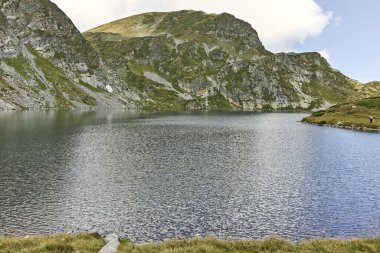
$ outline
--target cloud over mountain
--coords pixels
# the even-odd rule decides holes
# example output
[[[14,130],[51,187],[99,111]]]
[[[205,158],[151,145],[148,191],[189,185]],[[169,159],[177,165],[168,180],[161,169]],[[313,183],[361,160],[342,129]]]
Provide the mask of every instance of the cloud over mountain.
[[[292,51],[294,43],[303,43],[306,39],[320,35],[323,31],[330,23],[334,23],[334,16],[332,12],[324,10],[315,0],[268,0],[264,1],[260,0],[217,0],[119,0],[99,0],[95,2],[91,0],[53,0],[57,5],[63,9],[79,28],[82,32],[86,30],[110,21],[139,13],[153,11],[171,11],[185,9],[201,10],[210,13],[216,13],[227,12],[233,14],[239,18],[249,22],[258,32],[262,41],[268,49],[276,52],[283,51]]]

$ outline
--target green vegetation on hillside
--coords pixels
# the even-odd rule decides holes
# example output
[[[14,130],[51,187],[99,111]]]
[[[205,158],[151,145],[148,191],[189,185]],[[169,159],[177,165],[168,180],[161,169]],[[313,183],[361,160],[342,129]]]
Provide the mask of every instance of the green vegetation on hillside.
[[[108,23],[84,33],[85,38],[98,50],[105,63],[123,79],[125,86],[135,88],[141,97],[140,108],[171,110],[190,108],[187,104],[197,103],[199,108],[211,110],[283,110],[309,110],[323,108],[333,104],[341,103],[365,97],[380,95],[380,90],[370,89],[349,78],[332,68],[326,60],[318,53],[284,53],[274,54],[265,50],[256,32],[251,25],[228,14],[208,14],[196,11],[178,11],[161,13],[145,13]],[[166,100],[167,94],[163,94],[161,83],[144,75],[145,71],[153,73],[169,82],[178,93],[173,92],[171,100]],[[185,101],[179,94],[183,94],[187,97],[193,97],[193,101]]]
[[[305,123],[306,122],[323,125],[335,125],[344,127],[345,126],[352,126],[362,128],[364,127],[369,128],[373,128],[375,129],[380,128],[380,97],[375,97],[347,103],[337,105],[323,111],[319,111],[314,113],[310,116],[304,119]],[[370,115],[374,117],[374,122],[371,124],[369,119]]]
[[[29,47],[28,49],[35,57],[35,61],[36,63],[44,73],[45,77],[54,87],[49,91],[56,97],[56,103],[55,107],[60,108],[64,108],[68,107],[73,106],[73,101],[79,101],[87,105],[93,106],[97,106],[97,101],[81,89],[76,85],[64,74],[62,70],[53,65],[50,61],[40,56],[38,52],[33,49]],[[81,85],[86,85],[82,80]],[[88,88],[88,86],[85,87]]]
[[[4,0],[0,2],[1,9],[0,14],[0,39],[1,43],[0,68],[0,110],[48,109],[55,108],[73,109],[109,106],[113,108],[134,108],[133,101],[138,99],[134,90],[124,89],[120,95],[122,84],[118,75],[105,66],[98,53],[79,31],[63,11],[55,4],[49,0],[17,1]],[[114,92],[108,92],[103,90],[108,84]],[[13,19],[17,15],[17,22]]]
[[[379,96],[380,94],[380,81],[376,81],[368,83],[359,86],[357,87],[360,94],[365,97],[372,97]]]
[[[175,91],[159,88],[160,89],[156,89],[149,91],[148,95],[151,100],[152,98],[152,101],[148,100],[143,102],[140,104],[143,110],[150,111],[184,111],[186,108],[186,101],[180,99]]]
[[[101,106],[110,106],[131,107],[142,110],[248,110],[312,110],[325,108],[332,105],[369,97],[380,96],[380,83],[373,83],[362,85],[333,69],[319,53],[271,53],[265,49],[256,31],[250,24],[227,13],[213,14],[189,10],[160,13],[156,12],[137,15],[105,24],[84,33],[85,40],[65,14],[49,0],[37,0],[31,6],[27,1],[11,2],[0,16],[0,29],[4,38],[4,50],[11,52],[0,64],[0,100],[2,108],[83,108]],[[19,23],[33,24],[37,22],[43,24],[44,28],[19,26],[12,19],[14,13],[18,13]],[[105,84],[113,87],[114,92],[109,93],[104,90]]]
[[[235,107],[228,101],[226,99],[222,94],[218,93],[217,94],[208,98],[209,107],[214,110],[232,110],[237,107]]]
[[[79,82],[83,87],[87,88],[87,89],[97,93],[103,93],[107,91],[102,88],[98,87],[94,87],[91,85],[81,80],[79,80]]]
[[[28,61],[21,55],[20,55],[16,58],[5,58],[4,60],[7,65],[12,67],[13,68],[24,78],[28,80],[29,79],[30,79],[29,75],[32,71]]]
[[[184,10],[176,12],[158,12],[146,13],[125,18],[106,24],[90,30],[85,35],[92,33],[108,33],[120,36],[126,38],[156,37],[162,34],[167,34],[184,40],[197,41],[200,43],[207,43],[215,44],[221,47],[226,51],[233,55],[248,59],[257,54],[271,55],[271,53],[267,51],[258,39],[257,32],[248,23],[238,19],[231,15],[226,13],[220,14],[207,14],[201,11]]]
[[[2,74],[0,71],[0,99],[3,96],[7,95],[6,94],[14,91],[14,89],[8,82],[3,79]]]

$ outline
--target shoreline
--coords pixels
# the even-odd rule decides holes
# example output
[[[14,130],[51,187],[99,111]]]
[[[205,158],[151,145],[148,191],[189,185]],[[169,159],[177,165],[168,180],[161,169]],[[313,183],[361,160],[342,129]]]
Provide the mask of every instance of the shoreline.
[[[306,124],[323,127],[337,128],[341,129],[357,131],[363,132],[376,133],[380,133],[380,127],[378,128],[372,128],[364,126],[359,126],[354,124],[350,125],[345,125],[343,122],[342,124],[336,123],[338,124],[321,123],[310,121],[306,119],[303,119],[301,122],[305,124]]]
[[[253,240],[222,240],[210,237],[204,238],[196,237],[191,239],[187,239],[167,240],[160,242],[132,243],[127,239],[119,239],[115,252],[125,253],[130,252],[164,252],[223,252],[227,253],[266,252],[286,252],[290,253],[295,252],[324,252],[328,253],[345,252],[380,252],[380,237],[366,238],[337,239],[329,238],[322,239],[318,238],[295,243],[275,237],[268,237],[263,239]],[[109,239],[103,237],[98,234],[94,233],[92,234],[72,234],[45,236],[17,237],[0,237],[0,252],[17,252],[21,251],[30,252],[82,252],[86,253],[95,252],[99,252],[106,246]]]

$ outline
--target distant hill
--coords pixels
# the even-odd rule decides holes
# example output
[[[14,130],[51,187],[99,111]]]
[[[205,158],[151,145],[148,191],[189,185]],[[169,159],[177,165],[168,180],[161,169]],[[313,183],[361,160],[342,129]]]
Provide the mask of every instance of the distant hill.
[[[103,25],[84,33],[85,38],[97,49],[107,65],[116,72],[127,84],[135,86],[142,94],[141,107],[149,109],[163,108],[188,109],[242,109],[246,110],[267,109],[310,109],[325,108],[352,98],[362,97],[360,84],[331,68],[327,61],[317,53],[287,53],[274,54],[266,50],[260,40],[256,31],[247,23],[229,14],[208,14],[196,11],[181,11],[166,13],[147,13],[126,18]]]

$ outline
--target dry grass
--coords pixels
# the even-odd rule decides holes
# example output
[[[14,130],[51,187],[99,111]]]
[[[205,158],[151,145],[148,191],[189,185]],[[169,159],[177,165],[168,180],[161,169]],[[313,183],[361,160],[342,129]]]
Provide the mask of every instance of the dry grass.
[[[102,237],[97,234],[89,234],[87,235],[62,235],[47,237],[14,238],[0,238],[0,253],[68,253],[74,253],[78,252],[83,253],[89,253],[98,252],[106,243]]]
[[[319,240],[307,241],[300,244],[294,244],[280,239],[272,238],[262,241],[258,240],[254,241],[222,241],[210,238],[208,239],[181,240],[168,241],[163,243],[139,244],[126,243],[121,245],[118,252],[123,253],[201,253],[256,253],[313,253],[380,253],[380,239],[359,239],[343,241],[337,240]]]

